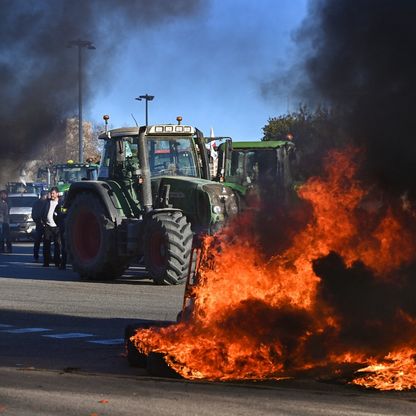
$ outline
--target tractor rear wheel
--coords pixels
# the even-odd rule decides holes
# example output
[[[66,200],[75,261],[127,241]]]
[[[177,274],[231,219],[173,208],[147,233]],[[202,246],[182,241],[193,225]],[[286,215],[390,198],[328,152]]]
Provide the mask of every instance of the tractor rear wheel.
[[[153,215],[147,224],[144,236],[144,259],[150,276],[156,284],[174,285],[178,284],[185,283],[188,274],[192,248],[193,238],[193,234],[190,224],[183,213],[179,211],[163,212]]]
[[[116,242],[116,232],[114,222],[109,218],[103,205],[99,198],[93,194],[88,192],[84,192],[77,195],[74,200],[69,209],[66,222],[66,245],[73,268],[83,279],[90,280],[113,280],[122,275],[127,265],[127,260],[117,257]]]

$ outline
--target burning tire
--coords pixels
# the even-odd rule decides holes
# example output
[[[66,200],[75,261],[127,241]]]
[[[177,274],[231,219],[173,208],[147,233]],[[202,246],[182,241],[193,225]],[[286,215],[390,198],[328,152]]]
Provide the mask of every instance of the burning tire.
[[[150,219],[146,227],[144,238],[144,254],[145,262],[150,276],[156,284],[180,284],[185,282],[188,274],[193,240],[193,234],[190,224],[181,211],[157,213]]]
[[[182,378],[181,376],[170,367],[169,367],[164,358],[164,354],[152,352],[147,356],[147,371],[149,375],[158,377],[177,378]]]
[[[133,367],[146,368],[147,364],[147,358],[145,354],[139,352],[137,348],[134,345],[130,338],[136,333],[137,327],[132,325],[128,325],[125,329],[125,333],[124,340],[125,345],[126,355],[129,365]]]
[[[83,279],[92,280],[111,280],[121,276],[127,266],[127,262],[120,259],[116,256],[117,251],[115,245],[116,239],[114,222],[107,216],[104,207],[98,197],[91,193],[82,193],[77,195],[68,212],[66,227],[66,244],[73,268]]]

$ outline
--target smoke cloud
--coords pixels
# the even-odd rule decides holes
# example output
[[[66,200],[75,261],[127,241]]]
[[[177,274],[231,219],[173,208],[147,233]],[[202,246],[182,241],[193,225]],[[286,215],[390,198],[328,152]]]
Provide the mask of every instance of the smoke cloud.
[[[387,197],[395,197],[407,193],[414,202],[416,195],[416,142],[414,138],[414,121],[413,109],[416,98],[416,59],[413,52],[416,42],[416,28],[412,21],[416,11],[416,3],[408,0],[393,1],[389,0],[352,2],[347,0],[335,1],[320,0],[310,2],[309,13],[296,36],[302,55],[296,65],[301,71],[301,80],[297,85],[298,91],[305,102],[328,105],[340,115],[340,122],[350,140],[364,151],[364,158],[359,172],[361,179],[377,185]],[[321,279],[318,290],[318,298],[333,309],[342,325],[336,341],[352,348],[381,353],[387,353],[394,345],[407,344],[416,334],[405,316],[415,317],[415,311],[409,298],[409,293],[414,293],[414,265],[395,270],[388,280],[381,279],[359,261],[348,268],[339,254],[334,252],[314,261],[314,271]],[[414,233],[414,220],[408,216],[406,222]]]
[[[302,52],[302,60],[296,66],[303,69],[305,77],[298,87],[306,102],[314,101],[327,104],[343,113],[343,126],[354,142],[366,151],[366,160],[363,175],[371,181],[377,181],[388,193],[399,194],[408,191],[412,196],[416,197],[416,178],[414,174],[416,167],[416,141],[414,137],[414,104],[416,100],[416,58],[413,52],[416,44],[416,27],[413,21],[416,11],[416,2],[409,0],[389,0],[352,2],[347,0],[334,1],[318,0],[310,3],[310,12],[297,36]]]
[[[78,100],[78,60],[77,49],[66,49],[69,40],[86,39],[94,42],[97,47],[97,51],[84,51],[84,58],[87,63],[84,78],[86,78],[83,104],[87,107],[92,91],[92,79],[94,79],[94,88],[104,84],[100,79],[108,79],[110,72],[120,64],[107,59],[109,55],[114,60],[117,56],[116,51],[122,49],[124,39],[139,34],[140,28],[159,24],[173,19],[193,16],[202,6],[201,0],[178,0],[171,2],[160,0],[92,0],[88,1],[76,0],[45,0],[39,1],[13,0],[1,0],[0,35],[0,92],[2,99],[0,106],[0,127],[4,136],[0,143],[0,183],[9,179],[12,173],[11,166],[18,170],[20,163],[31,159],[39,153],[40,146],[65,118],[77,113]]]
[[[396,346],[410,343],[415,336],[415,330],[408,316],[416,317],[414,308],[409,307],[409,293],[413,293],[415,285],[412,278],[414,266],[405,270],[395,270],[394,275],[387,279],[382,279],[362,263],[358,261],[350,267],[346,266],[342,257],[333,252],[326,256],[314,261],[313,267],[315,274],[321,278],[318,288],[318,299],[331,307],[340,324],[340,329],[336,339],[337,343],[345,348],[383,356]]]

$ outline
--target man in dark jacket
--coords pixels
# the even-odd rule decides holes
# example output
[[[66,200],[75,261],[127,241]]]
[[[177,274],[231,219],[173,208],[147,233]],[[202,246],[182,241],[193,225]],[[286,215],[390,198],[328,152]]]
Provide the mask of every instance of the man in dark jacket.
[[[58,217],[58,225],[60,233],[61,249],[61,260],[59,268],[62,270],[66,270],[67,256],[66,246],[65,239],[65,228],[66,210],[64,207],[64,196],[63,196],[59,199],[58,210],[59,208]]]
[[[6,251],[4,246],[6,242],[7,252],[10,253],[12,252],[12,247],[10,238],[9,223],[9,206],[7,200],[7,192],[3,190],[0,193],[0,252]]]
[[[34,245],[34,261],[38,263],[39,255],[40,244],[42,240],[44,232],[44,226],[42,222],[42,217],[46,202],[47,204],[48,192],[42,190],[40,199],[35,202],[32,208],[32,218],[36,225]]]
[[[60,261],[61,243],[59,226],[61,213],[61,207],[59,203],[59,191],[57,187],[52,187],[50,193],[50,199],[47,200],[44,206],[42,217],[42,222],[44,225],[44,233],[43,256],[44,258],[43,267],[49,267],[50,261],[50,255],[51,243],[54,242],[54,255],[53,259],[56,267],[60,267]]]

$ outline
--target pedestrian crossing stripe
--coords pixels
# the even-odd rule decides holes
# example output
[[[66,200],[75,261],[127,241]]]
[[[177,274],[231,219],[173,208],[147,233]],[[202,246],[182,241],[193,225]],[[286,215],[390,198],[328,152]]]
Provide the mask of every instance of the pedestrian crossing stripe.
[[[72,332],[74,333],[51,334],[45,335],[42,336],[46,337],[60,339],[68,339],[83,338],[95,336],[94,334],[86,333]]]
[[[114,339],[95,340],[92,340],[86,342],[97,344],[104,345],[117,345],[124,344],[124,339],[122,338],[116,338]]]
[[[31,328],[17,328],[13,325],[7,324],[0,324],[0,332],[3,332],[13,334],[36,333],[52,331],[52,329],[35,327]],[[73,332],[68,333],[50,334],[41,335],[44,337],[59,339],[72,339],[83,338],[96,337],[96,335],[89,333]],[[103,339],[89,340],[85,342],[101,345],[124,345],[124,338],[112,338],[110,339]]]
[[[51,329],[43,328],[19,328],[15,329],[10,329],[0,330],[2,332],[10,333],[15,334],[34,333],[40,332],[44,332],[51,331]]]

